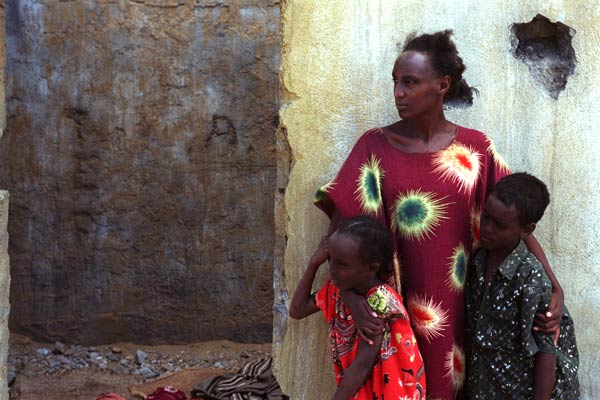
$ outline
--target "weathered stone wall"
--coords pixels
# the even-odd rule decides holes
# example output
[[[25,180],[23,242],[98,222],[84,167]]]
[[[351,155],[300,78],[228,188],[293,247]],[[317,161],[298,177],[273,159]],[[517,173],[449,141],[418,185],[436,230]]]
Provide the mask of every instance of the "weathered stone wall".
[[[0,190],[0,400],[4,400],[8,399],[7,369],[8,343],[9,338],[8,323],[10,307],[9,302],[10,274],[8,251],[8,238],[7,229],[9,196],[7,191]]]
[[[8,245],[7,223],[8,219],[8,207],[9,195],[7,191],[1,190],[2,186],[0,184],[0,400],[8,400],[7,371],[8,343],[9,338],[8,323],[10,307],[9,300],[10,276],[9,258],[7,249]],[[2,137],[5,126],[5,102],[4,97],[5,69],[5,26],[4,1],[0,0],[0,138]]]
[[[447,116],[455,122],[488,132],[513,169],[530,171],[548,183],[552,196],[552,202],[537,234],[566,293],[566,302],[574,317],[581,358],[580,379],[584,399],[597,398],[600,391],[600,342],[596,339],[600,326],[600,291],[596,288],[600,277],[600,193],[592,188],[600,186],[600,174],[598,166],[600,113],[596,112],[600,99],[599,85],[600,63],[597,55],[600,50],[600,2],[572,1],[491,2],[436,0],[373,0],[349,1],[287,0],[282,6],[281,117],[280,139],[289,143],[289,149],[282,144],[283,156],[291,153],[291,159],[281,163],[282,168],[292,167],[281,206],[287,210],[279,214],[277,224],[281,233],[282,264],[276,270],[276,307],[282,311],[327,223],[326,217],[311,204],[315,189],[332,178],[357,137],[367,128],[385,125],[397,119],[392,92],[391,71],[397,52],[397,45],[412,31],[429,32],[450,28],[455,30],[455,39],[467,66],[466,80],[481,92],[472,108],[448,112]],[[334,388],[323,320],[316,315],[304,321],[286,321],[279,312],[275,320],[274,337],[277,376],[285,392],[295,399],[327,398]],[[530,21],[538,13],[568,25],[576,31],[573,42],[577,62],[563,92],[554,98],[532,75],[527,65],[513,57],[511,25]]]
[[[22,0],[7,2],[7,130],[0,142],[0,187],[11,190],[9,251],[13,268],[11,328],[32,335],[39,339],[90,343],[117,340],[177,342],[221,338],[243,341],[270,341],[272,328],[273,203],[275,178],[275,130],[277,126],[279,46],[279,2],[272,0],[181,0],[56,1]]]

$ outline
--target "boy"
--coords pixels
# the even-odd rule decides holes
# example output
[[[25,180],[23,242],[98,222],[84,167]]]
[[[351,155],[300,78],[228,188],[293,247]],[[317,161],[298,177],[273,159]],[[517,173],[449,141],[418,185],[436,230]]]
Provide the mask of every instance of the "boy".
[[[480,223],[480,250],[473,259],[467,283],[467,389],[470,399],[545,399],[579,399],[579,387],[577,378],[578,356],[575,339],[573,322],[565,307],[560,326],[560,334],[557,341],[551,336],[532,330],[535,313],[546,311],[551,295],[551,285],[540,263],[527,249],[522,240],[533,232],[549,202],[549,196],[546,186],[538,179],[526,173],[515,173],[500,180],[493,189],[485,204]]]

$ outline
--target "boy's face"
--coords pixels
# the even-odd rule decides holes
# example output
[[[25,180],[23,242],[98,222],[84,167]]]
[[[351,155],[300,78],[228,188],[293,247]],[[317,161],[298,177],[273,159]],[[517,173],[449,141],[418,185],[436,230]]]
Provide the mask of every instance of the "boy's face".
[[[341,291],[352,289],[358,289],[367,282],[371,276],[370,268],[368,264],[363,263],[360,253],[359,243],[350,236],[342,234],[335,234],[330,237],[328,245],[329,253],[330,276],[333,284]]]
[[[508,252],[512,251],[520,239],[524,238],[533,231],[535,224],[521,225],[519,218],[519,213],[515,204],[507,206],[496,197],[495,194],[491,194],[486,201],[480,220],[480,244],[482,248],[492,251],[501,251]]]

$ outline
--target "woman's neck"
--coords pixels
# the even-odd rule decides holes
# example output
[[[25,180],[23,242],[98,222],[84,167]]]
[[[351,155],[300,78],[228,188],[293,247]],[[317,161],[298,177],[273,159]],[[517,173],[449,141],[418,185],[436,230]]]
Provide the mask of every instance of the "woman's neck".
[[[457,132],[457,126],[446,120],[443,113],[436,116],[424,116],[420,118],[408,120],[401,120],[387,127],[383,128],[384,133],[388,142],[394,147],[407,153],[423,153],[440,151],[448,147],[455,139]]]
[[[420,140],[425,143],[429,143],[433,141],[436,136],[445,134],[453,131],[454,125],[445,119],[444,111],[441,111],[432,115],[426,115],[417,119],[405,120],[400,121],[403,127],[402,132],[404,136]]]

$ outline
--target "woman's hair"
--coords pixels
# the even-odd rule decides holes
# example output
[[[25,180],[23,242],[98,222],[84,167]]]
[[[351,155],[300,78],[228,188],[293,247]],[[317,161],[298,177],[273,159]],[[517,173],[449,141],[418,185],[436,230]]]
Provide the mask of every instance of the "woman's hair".
[[[540,180],[534,176],[524,172],[509,175],[501,179],[493,188],[491,193],[499,200],[508,207],[514,204],[518,212],[521,225],[525,225],[531,223],[537,223],[542,217],[546,208],[550,201],[549,193],[545,184]]]
[[[372,218],[364,216],[359,216],[353,218],[341,221],[334,233],[346,235],[356,240],[359,246],[359,251],[362,262],[367,263],[375,262],[379,264],[378,276],[389,276],[391,273],[390,265],[393,255],[393,239],[388,229],[380,222]]]
[[[477,91],[468,85],[462,75],[466,68],[461,58],[453,41],[451,40],[452,30],[445,30],[429,34],[423,34],[418,36],[414,33],[410,34],[405,41],[402,52],[409,51],[413,51],[426,54],[434,71],[442,76],[447,75],[451,77],[451,82],[450,87],[444,98],[444,104],[469,106],[473,104],[473,93]]]

